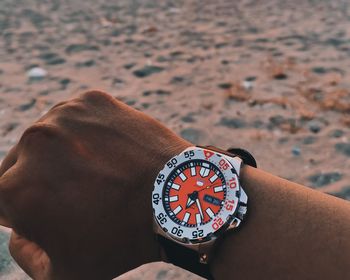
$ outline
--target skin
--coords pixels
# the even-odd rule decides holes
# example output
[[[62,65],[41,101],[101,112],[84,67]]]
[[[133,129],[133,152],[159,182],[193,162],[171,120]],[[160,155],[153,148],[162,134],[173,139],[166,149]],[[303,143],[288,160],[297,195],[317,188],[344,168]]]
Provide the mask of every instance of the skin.
[[[98,91],[90,91],[78,98],[58,104],[25,132],[17,145],[12,149],[0,168],[0,216],[3,224],[13,228],[15,233],[11,237],[10,250],[13,256],[29,275],[37,279],[110,279],[147,262],[160,260],[159,249],[154,237],[152,225],[151,188],[158,172],[167,160],[190,145],[158,122],[142,113],[125,105],[109,95]]]
[[[154,179],[159,171],[168,160],[192,144],[182,139],[155,120],[123,104],[107,94],[97,91],[90,91],[77,98],[57,105],[25,132],[19,142],[10,152],[0,167],[0,223],[13,229],[10,244],[11,253],[20,266],[34,279],[110,279],[144,263],[161,260],[159,247],[153,235],[152,222],[151,195]],[[242,183],[249,197],[249,215],[239,231],[226,234],[217,249],[210,267],[215,279],[227,279],[227,274],[241,279],[331,279],[350,279],[350,203],[287,181],[254,168],[244,167],[241,175]]]
[[[241,173],[241,181],[248,196],[248,217],[240,229],[225,236],[223,242],[218,246],[215,258],[211,266],[215,279],[227,279],[228,274],[237,279],[301,279],[305,280],[318,279],[350,279],[350,203],[337,198],[288,181],[251,167],[245,166]]]

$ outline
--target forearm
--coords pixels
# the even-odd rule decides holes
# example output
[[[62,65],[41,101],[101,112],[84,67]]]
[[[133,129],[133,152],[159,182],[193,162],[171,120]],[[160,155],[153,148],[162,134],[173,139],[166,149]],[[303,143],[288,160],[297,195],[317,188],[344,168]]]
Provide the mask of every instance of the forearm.
[[[215,279],[350,279],[350,203],[268,174],[268,173],[247,166],[243,168],[241,175],[241,182],[248,195],[248,216],[241,228],[237,232],[229,233],[218,247],[211,269]]]

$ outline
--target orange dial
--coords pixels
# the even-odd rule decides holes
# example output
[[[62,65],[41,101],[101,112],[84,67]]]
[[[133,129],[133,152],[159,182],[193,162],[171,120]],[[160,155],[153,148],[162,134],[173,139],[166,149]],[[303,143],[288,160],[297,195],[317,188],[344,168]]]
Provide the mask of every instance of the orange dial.
[[[217,167],[209,161],[203,160],[190,160],[179,166],[170,174],[164,188],[163,197],[164,208],[170,218],[177,224],[189,227],[196,227],[207,223],[213,219],[220,211],[224,203],[226,196],[226,183],[223,175]]]

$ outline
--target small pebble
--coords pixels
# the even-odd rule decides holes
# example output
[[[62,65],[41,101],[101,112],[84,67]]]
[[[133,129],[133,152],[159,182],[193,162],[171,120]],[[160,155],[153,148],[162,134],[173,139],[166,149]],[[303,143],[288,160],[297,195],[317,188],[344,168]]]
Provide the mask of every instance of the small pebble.
[[[32,98],[34,99],[32,99],[27,103],[23,104],[18,107],[17,106],[17,110],[22,111],[26,111],[32,108],[36,103],[36,99]]]
[[[300,156],[301,154],[301,150],[298,146],[294,146],[291,151],[294,156]]]
[[[149,103],[148,103],[144,102],[146,103],[141,103],[142,108],[145,109],[149,108],[151,104]]]
[[[133,71],[133,73],[136,77],[140,78],[144,78],[150,76],[150,75],[158,73],[164,70],[164,68],[163,67],[148,65],[143,68]]]
[[[280,74],[277,74],[273,76],[275,78],[273,79],[280,80],[284,80],[288,78],[288,76],[287,75],[283,73],[278,73]]]
[[[350,143],[338,143],[336,144],[335,145],[335,150],[340,153],[348,157],[350,157]]]
[[[18,127],[19,123],[17,122],[9,122],[11,123],[6,123],[8,124],[4,125],[3,129],[2,136],[5,136],[16,128]]]
[[[62,89],[66,89],[67,86],[69,86],[67,85],[71,83],[71,80],[68,78],[63,78],[65,79],[61,79],[60,82],[60,83],[62,87]]]
[[[289,138],[287,137],[282,137],[278,139],[278,142],[281,144],[287,143],[289,140]]]
[[[136,100],[133,99],[125,101],[125,104],[129,105],[127,106],[132,106],[136,104]]]
[[[302,140],[303,145],[304,144],[307,145],[312,144],[316,142],[316,137],[312,136],[308,136],[306,137]]]
[[[197,129],[193,128],[185,128],[187,129],[183,129],[180,133],[181,137],[182,137],[188,141],[195,144],[199,142],[203,137],[204,133],[201,131]]]
[[[332,131],[331,130],[330,137],[336,138],[339,138],[343,136],[344,135],[344,131],[339,129],[336,129]]]
[[[133,68],[136,64],[137,63],[130,63],[126,64],[123,66],[125,69],[129,69]]]
[[[308,125],[309,130],[313,133],[317,133],[321,130],[323,125],[320,121],[316,120],[313,120],[309,122]]]
[[[90,67],[94,66],[96,64],[95,60],[89,59],[91,60],[88,60],[81,62],[76,63],[75,65],[77,68]]]
[[[286,122],[286,119],[281,115],[276,115],[269,118],[270,123],[274,126],[278,126]]]
[[[191,123],[195,122],[195,119],[193,117],[193,113],[191,113],[187,114],[188,115],[182,117],[181,120],[182,121],[187,123]]]
[[[71,44],[66,47],[65,51],[67,54],[71,54],[80,52],[85,51],[98,51],[100,49],[99,46],[95,45],[79,44]]]
[[[219,122],[218,124],[226,127],[236,129],[245,127],[246,125],[245,121],[241,119],[235,118],[230,118],[222,117]]]
[[[175,76],[171,79],[170,83],[173,84],[180,84],[184,82],[185,80],[185,78],[181,76]]]
[[[257,77],[255,76],[249,76],[245,78],[245,81],[252,82],[256,81]]]
[[[331,172],[327,173],[318,173],[313,175],[308,178],[314,187],[320,187],[328,185],[338,181],[342,179],[342,174],[341,174],[338,172]]]
[[[345,199],[350,201],[350,186],[344,186],[346,187],[342,187],[342,189],[340,191],[331,193],[330,194],[340,198]]]
[[[220,83],[222,84],[218,84],[218,87],[222,89],[230,89],[232,87],[232,83]]]
[[[162,96],[166,95],[170,95],[171,93],[172,92],[165,90],[159,89],[155,91],[156,94]]]
[[[250,81],[244,80],[242,83],[243,88],[248,91],[252,90],[253,88],[254,82]]]
[[[262,120],[255,120],[253,123],[253,127],[255,128],[259,128],[257,129],[262,128],[263,128],[265,124],[264,123]]]
[[[44,69],[39,67],[33,67],[35,68],[31,68],[28,72],[27,70],[27,75],[29,79],[36,80],[40,80],[46,77],[47,73],[48,72]]]

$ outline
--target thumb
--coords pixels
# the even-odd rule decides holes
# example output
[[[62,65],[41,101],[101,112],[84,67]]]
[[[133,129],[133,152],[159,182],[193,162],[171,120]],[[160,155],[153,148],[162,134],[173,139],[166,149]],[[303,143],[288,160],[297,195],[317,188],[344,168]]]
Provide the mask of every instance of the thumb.
[[[43,249],[42,249],[35,243],[26,239],[18,234],[14,231],[12,231],[10,240],[9,249],[11,254],[14,259],[18,264],[28,275],[34,279],[40,280],[49,279],[50,264],[50,260],[48,256]]]

